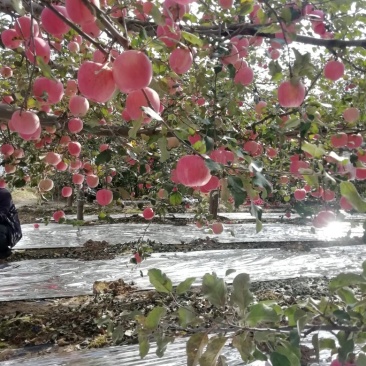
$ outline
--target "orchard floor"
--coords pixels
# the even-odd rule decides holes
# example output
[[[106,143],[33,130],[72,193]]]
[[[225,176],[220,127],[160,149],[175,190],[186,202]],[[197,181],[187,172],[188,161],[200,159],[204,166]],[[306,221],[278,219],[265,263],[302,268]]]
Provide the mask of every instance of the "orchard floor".
[[[281,211],[266,212],[264,217],[267,222],[262,233],[257,234],[249,213],[222,214],[222,220],[225,224],[225,232],[219,236],[196,228],[191,214],[178,213],[163,220],[156,219],[151,225],[133,213],[120,210],[112,215],[115,219],[113,224],[98,225],[95,206],[88,211],[87,224],[79,229],[70,225],[44,224],[40,219],[40,229],[35,229],[32,224],[38,219],[51,214],[55,207],[35,209],[27,205],[19,209],[23,224],[24,237],[8,261],[0,266],[1,285],[0,291],[0,365],[145,365],[185,365],[185,337],[190,335],[172,327],[171,333],[183,338],[168,346],[166,358],[158,359],[152,352],[145,361],[139,359],[134,320],[124,314],[137,310],[144,314],[162,302],[174,313],[177,305],[169,298],[155,292],[148,281],[147,272],[149,268],[159,268],[171,278],[174,286],[187,277],[196,276],[195,288],[181,299],[183,304],[190,302],[198,314],[214,314],[215,310],[199,293],[199,285],[203,274],[214,272],[223,277],[227,269],[237,270],[226,278],[231,282],[235,275],[242,272],[250,273],[252,280],[252,290],[258,300],[275,300],[281,305],[291,305],[310,296],[316,299],[329,295],[327,285],[331,277],[342,271],[359,271],[366,254],[366,248],[362,239],[362,217],[354,216],[345,224],[339,224],[329,229],[314,231],[297,217],[280,222]],[[112,338],[98,321],[106,314],[124,330],[118,342],[120,346],[114,347]],[[137,266],[130,263],[134,250],[142,245],[152,255]],[[228,347],[224,350],[230,365],[243,365],[238,355]],[[313,356],[305,342],[302,352],[304,365],[311,363]],[[171,320],[174,326],[174,315]]]

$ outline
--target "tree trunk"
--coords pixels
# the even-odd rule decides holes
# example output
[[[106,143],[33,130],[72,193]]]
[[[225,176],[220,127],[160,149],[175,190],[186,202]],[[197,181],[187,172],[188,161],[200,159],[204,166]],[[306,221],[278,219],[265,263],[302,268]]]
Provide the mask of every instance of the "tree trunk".
[[[67,199],[67,207],[72,207],[74,198],[72,193]]]
[[[79,189],[77,193],[77,220],[83,220],[84,218],[84,193],[82,189]]]
[[[209,207],[209,212],[213,217],[213,219],[217,219],[218,214],[219,198],[219,190],[214,190],[210,192]]]

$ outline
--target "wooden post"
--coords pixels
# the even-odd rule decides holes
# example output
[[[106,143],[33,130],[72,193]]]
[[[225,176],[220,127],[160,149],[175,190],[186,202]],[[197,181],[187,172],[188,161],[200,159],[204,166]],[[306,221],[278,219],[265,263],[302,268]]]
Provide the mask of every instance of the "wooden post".
[[[213,217],[213,219],[217,219],[218,214],[219,200],[219,190],[214,190],[210,192],[209,207],[209,212]]]
[[[84,193],[82,189],[80,187],[77,191],[77,220],[83,220],[84,218]]]

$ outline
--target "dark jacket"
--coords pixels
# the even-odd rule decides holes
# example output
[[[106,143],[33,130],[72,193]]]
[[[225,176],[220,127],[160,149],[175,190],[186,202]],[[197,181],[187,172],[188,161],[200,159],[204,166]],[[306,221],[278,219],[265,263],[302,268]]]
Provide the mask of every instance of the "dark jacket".
[[[9,246],[12,247],[22,238],[22,233],[17,211],[13,203],[11,194],[8,190],[4,188],[0,188],[0,223],[8,227],[9,235]]]

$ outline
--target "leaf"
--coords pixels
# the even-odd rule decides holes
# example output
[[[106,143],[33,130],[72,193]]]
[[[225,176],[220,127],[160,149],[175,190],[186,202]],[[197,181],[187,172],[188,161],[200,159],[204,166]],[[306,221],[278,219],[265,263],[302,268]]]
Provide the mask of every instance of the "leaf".
[[[289,359],[284,355],[280,353],[276,352],[272,352],[270,355],[270,359],[272,366],[292,366]]]
[[[197,36],[191,33],[184,31],[182,31],[181,34],[184,39],[190,43],[199,47],[202,47],[203,45],[203,41]]]
[[[193,308],[191,307],[180,307],[178,311],[179,320],[179,324],[184,328],[191,323],[196,319],[196,316]]]
[[[358,211],[362,213],[366,212],[366,201],[363,199],[361,197],[357,191],[356,187],[351,182],[347,181],[342,181],[340,184],[340,191],[342,196],[346,198],[349,203]]]
[[[208,335],[205,333],[197,333],[193,335],[192,335],[189,340],[188,340],[186,345],[187,361],[187,366],[197,366],[200,358],[203,352],[204,347],[208,344]]]
[[[149,14],[153,19],[154,23],[155,23],[158,25],[165,25],[165,19],[162,15],[162,13],[159,8],[155,5],[153,5],[151,10]]]
[[[159,148],[160,152],[160,162],[164,162],[168,160],[170,156],[170,152],[167,149],[167,139],[164,137],[162,137],[157,140],[157,144]]]
[[[22,0],[11,0],[11,3],[16,13],[17,13],[21,16],[25,15],[26,13],[26,11],[23,5],[23,4]]]
[[[181,193],[177,191],[178,192],[172,192],[169,196],[169,201],[172,206],[177,206],[181,204],[183,199],[182,195]]]
[[[342,310],[335,310],[333,313],[333,315],[337,318],[342,321],[342,320],[346,320],[349,321],[351,319],[349,314],[346,311]]]
[[[236,68],[231,64],[230,63],[227,67],[229,72],[229,77],[230,79],[234,79],[236,74]]]
[[[257,171],[255,172],[255,176],[253,179],[253,184],[262,188],[263,188],[268,192],[266,193],[271,193],[273,189],[273,187],[271,183],[267,180],[263,174]]]
[[[315,144],[311,144],[307,142],[304,142],[301,147],[302,150],[308,153],[314,157],[315,158],[320,158],[326,154],[325,150],[322,147]]]
[[[320,338],[319,341],[319,348],[320,350],[329,349],[335,349],[336,347],[335,340],[330,338]]]
[[[360,284],[362,283],[366,283],[366,279],[361,275],[353,273],[342,273],[333,278],[329,283],[329,290],[334,291],[342,287]]]
[[[43,76],[44,76],[49,79],[55,80],[55,79],[52,74],[52,70],[50,66],[47,64],[45,62],[43,58],[39,56],[36,56],[37,65],[38,65],[42,72]]]
[[[270,24],[272,25],[262,27],[260,28],[260,32],[263,33],[276,34],[274,33],[282,32],[281,27],[281,26],[275,23]],[[277,38],[273,38],[276,40],[277,40]]]
[[[351,305],[357,303],[357,299],[355,298],[354,293],[351,288],[345,287],[341,288],[339,288],[336,292],[339,297],[348,305]]]
[[[256,326],[257,324],[264,323],[274,323],[278,321],[279,317],[275,310],[268,306],[262,303],[259,303],[252,306],[251,307],[249,312],[247,315],[246,319],[250,326]]]
[[[186,279],[177,286],[176,291],[177,294],[180,295],[184,293],[189,290],[191,286],[194,282],[196,278],[195,277],[191,277]]]
[[[344,165],[348,163],[349,162],[349,158],[341,156],[340,156],[333,151],[332,151],[327,155],[330,157],[338,162],[339,162]]]
[[[173,339],[175,338],[162,335],[159,335],[156,340],[157,345],[156,354],[159,358],[163,357],[169,343],[171,343],[175,340]]]
[[[314,170],[305,168],[299,168],[298,171],[306,182],[308,184],[312,187],[318,188],[319,186],[319,181],[318,177],[315,173]]]
[[[141,358],[141,359],[145,357],[148,354],[150,347],[149,341],[147,336],[141,333],[138,334],[139,348],[139,354]]]
[[[205,165],[209,168],[210,172],[218,172],[222,171],[222,168],[220,164],[216,162],[211,159],[205,159]]]
[[[132,126],[133,126],[128,132],[128,136],[131,138],[136,138],[137,133],[138,131],[141,127],[143,119],[141,118],[137,120],[135,120],[132,122]]]
[[[364,353],[360,353],[359,352],[358,357],[356,361],[356,366],[366,366],[366,355]]]
[[[202,366],[216,366],[218,358],[220,355],[225,344],[228,338],[220,336],[215,336],[210,339],[206,350],[202,355],[199,360],[199,365]]]
[[[272,59],[268,66],[270,76],[271,74],[272,80],[273,81],[279,81],[282,77],[282,69],[278,61],[273,61]]]
[[[320,357],[319,353],[320,349],[319,351],[319,336],[318,334],[314,334],[312,338],[312,346],[313,344],[316,360],[318,363],[319,361],[319,355]]]
[[[110,148],[99,153],[95,159],[95,164],[98,165],[103,165],[109,162],[112,158],[112,150],[111,152]]]
[[[173,292],[172,291],[172,281],[163,273],[158,269],[150,269],[149,271],[148,269],[148,274],[150,282],[155,288],[158,292],[169,293]]]
[[[234,279],[232,284],[233,288],[230,300],[231,303],[237,305],[240,310],[243,316],[245,312],[250,303],[253,301],[253,296],[250,290],[250,275],[243,273],[237,275]]]
[[[247,361],[249,360],[251,355],[255,349],[255,344],[253,340],[253,339],[248,332],[244,332],[244,333],[235,336],[232,340],[232,345],[237,349],[240,354],[243,361]]]
[[[242,180],[238,177],[234,176],[229,176],[227,180],[228,182],[228,187],[230,191],[233,196],[235,205],[236,208],[243,204],[246,198],[246,193],[244,189]]]
[[[125,332],[124,327],[123,327],[120,325],[118,325],[113,331],[112,335],[112,339],[113,343],[117,343],[119,341],[123,339]]]
[[[223,279],[217,277],[216,273],[211,274],[205,274],[203,278],[202,287],[202,292],[205,297],[214,305],[218,307],[224,306],[226,304],[226,300],[227,290],[226,285]]]
[[[226,269],[225,276],[226,277],[235,272],[237,271],[234,269],[228,269],[227,271]]]
[[[159,114],[151,108],[149,107],[142,106],[141,108],[145,114],[149,116],[151,118],[158,121],[163,121],[163,120]]]
[[[299,126],[301,121],[300,120],[298,117],[293,117],[291,118],[285,122],[284,127],[286,129],[294,129]]]
[[[166,314],[166,309],[162,307],[156,307],[152,310],[151,310],[146,318],[145,325],[145,327],[151,330],[155,330],[158,326],[160,322],[162,317]]]

